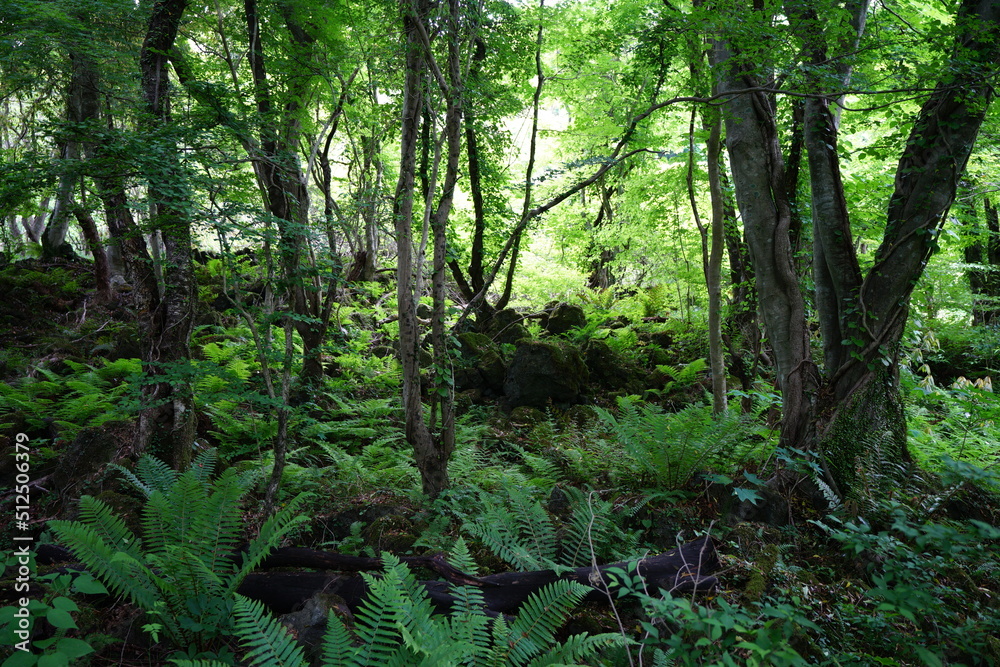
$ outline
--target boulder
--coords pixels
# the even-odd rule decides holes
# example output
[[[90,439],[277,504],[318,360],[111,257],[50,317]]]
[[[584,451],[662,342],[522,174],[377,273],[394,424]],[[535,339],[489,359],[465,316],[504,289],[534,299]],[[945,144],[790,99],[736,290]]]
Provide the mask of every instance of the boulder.
[[[496,312],[490,321],[487,331],[492,340],[499,344],[516,344],[519,340],[530,338],[530,334],[522,323],[524,317],[514,309],[506,309]]]
[[[460,359],[455,371],[456,390],[460,392],[468,390],[480,390],[484,396],[497,396],[503,393],[503,386],[506,372],[505,365],[497,347],[489,337],[478,333],[470,332],[457,335],[460,346]]]
[[[562,302],[560,302],[551,310],[546,321],[546,330],[553,335],[560,335],[569,331],[574,328],[580,328],[586,326],[587,322],[586,315],[582,307]]]
[[[605,391],[624,391],[628,393],[640,393],[645,387],[641,375],[642,371],[618,353],[613,350],[605,340],[591,338],[584,348],[584,359],[589,372],[590,383]]]
[[[560,341],[536,341],[526,340],[519,343],[507,372],[504,387],[508,406],[512,408],[520,406],[545,407],[550,403],[560,406],[567,406],[580,402],[582,392],[589,376],[587,368],[578,350],[574,347]]]

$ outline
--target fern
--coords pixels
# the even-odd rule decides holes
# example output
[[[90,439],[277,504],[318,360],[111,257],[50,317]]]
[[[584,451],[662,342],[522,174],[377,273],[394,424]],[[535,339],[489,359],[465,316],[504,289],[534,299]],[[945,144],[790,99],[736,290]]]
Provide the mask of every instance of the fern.
[[[518,568],[529,570],[572,568],[587,565],[594,554],[604,558],[627,557],[636,543],[636,537],[624,531],[620,525],[625,517],[635,512],[637,508],[616,510],[613,504],[600,498],[593,492],[584,492],[571,487],[564,489],[570,503],[570,517],[563,526],[558,527],[539,501],[520,488],[508,487],[506,503],[499,495],[481,494],[482,511],[477,519],[464,522],[463,530],[479,540],[498,557]]]
[[[475,667],[515,667],[576,664],[593,656],[600,647],[623,641],[618,635],[574,635],[561,645],[555,639],[555,633],[589,588],[578,583],[564,580],[550,584],[529,598],[519,614],[509,625],[502,616],[492,620],[484,613],[482,593],[471,586],[453,589],[455,604],[450,616],[435,616],[426,593],[406,566],[390,555],[385,555],[385,573],[381,577],[367,576],[369,595],[355,615],[355,624],[360,645],[355,645],[345,624],[331,611],[323,640],[322,667],[450,667],[460,665]],[[233,632],[247,651],[244,661],[252,667],[306,667],[308,663],[288,631],[267,613],[261,604],[235,595]],[[220,662],[173,660],[180,667],[220,667]]]
[[[350,633],[342,621],[332,611],[328,613],[327,628],[323,638],[323,650],[322,654],[323,664],[327,667],[350,667],[353,650]]]
[[[478,566],[468,549],[468,545],[464,538],[460,536],[455,542],[448,554],[447,560],[450,565],[463,572],[475,576],[478,572]]]
[[[713,417],[709,406],[692,405],[676,413],[667,413],[655,405],[637,405],[636,400],[631,397],[618,399],[619,413],[618,417],[601,408],[596,408],[597,415],[610,428],[639,468],[645,472],[656,485],[668,489],[676,489],[685,485],[696,471],[716,465],[726,465],[737,453],[744,454],[746,448],[741,446],[752,434],[747,422],[732,412]]]
[[[248,649],[246,659],[252,667],[299,667],[306,664],[305,657],[301,649],[284,629],[267,611],[261,602],[250,600],[242,596],[236,596],[234,607],[234,629],[241,638],[241,645]]]
[[[146,612],[159,617],[166,636],[183,647],[193,643],[201,646],[230,631],[235,592],[243,579],[289,531],[307,518],[295,516],[303,497],[297,498],[265,522],[257,539],[251,542],[241,561],[234,561],[232,557],[242,537],[241,501],[249,489],[249,477],[229,468],[214,481],[208,481],[216,460],[214,452],[203,453],[196,458],[194,467],[179,475],[146,456],[140,461],[132,483],[148,494],[142,517],[144,538],[141,542],[103,503],[87,496],[82,499],[80,522],[55,521],[49,523],[56,534],[87,566],[117,592],[127,596]]]
[[[548,585],[537,593],[531,595],[525,603],[517,617],[505,631],[504,636],[496,637],[499,650],[503,652],[507,664],[523,665],[555,643],[554,634],[563,624],[572,610],[582,599],[590,589],[582,584],[568,580],[559,580]]]

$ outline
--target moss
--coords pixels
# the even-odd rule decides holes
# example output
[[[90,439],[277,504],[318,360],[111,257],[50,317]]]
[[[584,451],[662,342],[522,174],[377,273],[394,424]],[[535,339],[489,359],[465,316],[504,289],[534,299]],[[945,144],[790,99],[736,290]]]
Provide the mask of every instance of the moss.
[[[842,497],[861,500],[886,496],[891,489],[897,487],[904,476],[910,459],[906,445],[906,425],[902,402],[897,388],[883,369],[874,374],[865,385],[849,396],[836,410],[825,436],[820,445]]]
[[[751,574],[744,591],[744,597],[749,601],[757,601],[761,599],[767,588],[771,575],[776,567],[779,555],[778,547],[772,543],[764,546],[756,558],[756,565]]]

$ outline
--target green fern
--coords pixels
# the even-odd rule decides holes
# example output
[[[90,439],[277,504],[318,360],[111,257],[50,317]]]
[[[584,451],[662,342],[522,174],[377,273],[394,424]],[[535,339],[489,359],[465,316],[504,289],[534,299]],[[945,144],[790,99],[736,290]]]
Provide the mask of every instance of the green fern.
[[[556,642],[555,633],[590,588],[564,579],[549,585],[530,597],[518,615],[509,625],[503,617],[492,619],[485,614],[482,593],[473,587],[459,587],[451,590],[456,600],[450,616],[434,615],[426,592],[406,566],[390,555],[385,555],[385,571],[381,577],[366,576],[370,592],[355,617],[357,645],[342,621],[331,611],[323,640],[322,667],[459,667],[520,667],[550,665],[574,665],[590,658],[602,647],[624,642],[619,635],[574,635],[563,643]],[[306,667],[307,661],[286,629],[270,616],[261,604],[235,595],[233,632],[247,651],[245,662],[252,667]],[[173,660],[180,667],[221,667],[224,663]]]
[[[455,542],[448,554],[447,560],[450,565],[463,572],[475,576],[478,572],[478,566],[471,554],[467,543],[464,538],[460,536]]]
[[[234,607],[234,629],[241,637],[241,645],[247,648],[246,659],[252,667],[296,667],[305,663],[305,657],[301,649],[287,632],[282,632],[282,626],[271,616],[262,603],[238,595]]]
[[[240,511],[242,500],[250,488],[249,477],[229,468],[212,482],[207,477],[215,465],[214,453],[205,453],[196,458],[196,465],[179,476],[151,460],[142,461],[131,481],[148,496],[142,514],[143,540],[138,539],[104,503],[85,495],[81,500],[80,521],[54,521],[49,524],[58,537],[77,555],[84,564],[116,592],[127,597],[146,612],[158,617],[166,636],[180,646],[203,646],[230,631],[235,593],[241,582],[288,532],[307,518],[295,515],[304,498],[298,497],[264,523],[257,539],[252,541],[240,561],[233,558],[241,540],[244,527]]]
[[[477,519],[465,522],[463,530],[480,541],[498,557],[520,569],[531,570],[572,568],[589,564],[594,556],[604,559],[628,557],[638,538],[620,528],[624,519],[639,508],[616,509],[613,503],[602,499],[593,492],[581,491],[572,487],[563,488],[570,505],[568,521],[558,525],[539,501],[523,489],[508,486],[505,499],[501,494],[482,494],[480,498],[482,509]]]
[[[553,561],[557,553],[556,531],[552,521],[543,507],[524,490],[516,487],[508,487],[506,503],[500,497],[484,493],[481,495],[482,513],[476,520],[466,522],[463,527],[468,533],[482,541],[488,548],[505,561],[521,569],[546,569]]]
[[[655,485],[668,489],[682,488],[698,470],[718,466],[729,467],[729,463],[747,452],[746,444],[753,436],[753,430],[748,422],[733,412],[713,416],[710,406],[693,405],[674,413],[667,413],[657,406],[647,404],[639,405],[634,397],[618,399],[619,412],[618,417],[601,408],[595,408],[598,415],[624,446],[627,454]]]

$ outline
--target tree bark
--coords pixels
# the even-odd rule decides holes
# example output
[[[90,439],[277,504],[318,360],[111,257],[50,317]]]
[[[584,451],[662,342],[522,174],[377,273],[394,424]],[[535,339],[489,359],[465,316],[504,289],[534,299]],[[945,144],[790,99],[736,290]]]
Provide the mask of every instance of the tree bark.
[[[399,174],[394,200],[397,253],[397,301],[402,373],[402,400],[404,413],[406,438],[418,459],[436,450],[433,437],[424,420],[422,399],[419,354],[420,333],[414,292],[413,235],[414,199],[416,192],[417,154],[423,105],[423,74],[426,66],[423,44],[419,32],[430,9],[427,0],[416,0],[416,3],[405,2],[402,9],[402,21],[406,52],[404,94],[403,100]],[[425,492],[432,492],[442,481],[429,478],[421,471]]]
[[[974,201],[969,206],[973,220],[973,232],[976,236],[974,242],[965,249],[964,256],[966,264],[975,265],[967,271],[972,295],[973,305],[972,309],[973,325],[980,326],[989,326],[1000,321],[1000,215],[988,197],[983,196],[985,228],[979,223],[978,214]]]
[[[792,218],[772,99],[761,91],[732,95],[722,107],[728,149],[738,205],[744,223],[744,232],[755,274],[763,321],[774,352],[778,386],[781,392],[783,413],[780,441],[784,447],[805,447],[811,439],[811,398],[817,384],[815,370],[810,356],[809,335],[805,320],[804,302],[795,269],[790,232]],[[719,40],[711,51],[712,65],[718,70],[718,93],[759,86],[759,82],[753,74],[735,65],[729,43]]]
[[[149,163],[145,171],[150,197],[155,206],[152,227],[162,234],[165,255],[163,296],[149,315],[144,332],[143,365],[148,377],[144,392],[145,406],[140,416],[140,451],[152,447],[169,453],[173,466],[180,470],[189,466],[195,430],[193,391],[188,373],[190,362],[190,338],[193,327],[193,313],[196,293],[191,254],[192,243],[187,184],[176,141],[165,130],[170,123],[169,98],[168,54],[173,46],[188,0],[163,0],[155,4],[139,59],[147,117],[145,124],[149,140],[157,145],[158,161]]]
[[[935,246],[934,240],[950,205],[993,92],[984,79],[995,72],[1000,50],[996,38],[1000,7],[989,1],[966,0],[960,9],[956,45],[949,69],[916,118],[897,170],[896,189],[890,201],[885,234],[871,270],[863,279],[854,253],[836,147],[837,116],[822,97],[810,98],[805,104],[804,139],[809,155],[813,201],[815,271],[827,380],[817,398],[802,307],[788,235],[789,212],[770,97],[758,92],[737,94],[725,103],[727,137],[737,194],[757,278],[765,324],[774,349],[784,406],[781,443],[794,446],[817,446],[825,458],[828,481],[842,497],[883,494],[895,482],[908,461],[904,415],[898,391],[898,354],[911,292]],[[810,6],[790,3],[789,15],[805,45],[810,64],[817,69],[829,62],[823,31]],[[719,58],[721,91],[757,82],[723,53]],[[864,22],[855,15],[851,24],[860,32]],[[864,2],[853,4],[847,9],[862,13]],[[816,398],[816,413],[810,415],[810,402]]]

